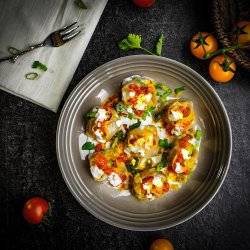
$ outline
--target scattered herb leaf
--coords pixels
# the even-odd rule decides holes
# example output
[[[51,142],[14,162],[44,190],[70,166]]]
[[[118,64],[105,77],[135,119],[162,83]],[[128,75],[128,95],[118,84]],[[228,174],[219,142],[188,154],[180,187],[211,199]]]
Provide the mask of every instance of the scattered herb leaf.
[[[181,87],[179,87],[174,89],[174,93],[177,95],[186,89],[185,88],[184,86]]]
[[[167,101],[167,97],[171,94],[172,94],[172,90],[167,86],[164,84],[160,83],[156,83],[155,87],[156,85],[157,94],[160,98],[161,103],[162,102],[166,102]]]
[[[47,66],[44,64],[38,61],[34,61],[32,65],[32,68],[37,68],[43,71],[47,71]]]
[[[116,106],[115,108],[118,113],[122,113],[126,112],[126,106],[121,102],[119,102]]]
[[[195,138],[198,140],[200,140],[202,136],[202,131],[199,129],[197,129],[195,133]]]
[[[142,116],[142,119],[145,120],[148,115],[153,114],[154,110],[155,112],[155,107],[151,106],[152,107],[147,108],[144,112]]]
[[[138,173],[138,170],[136,168],[139,162],[139,158],[136,157],[132,159],[126,167],[127,167],[128,172],[130,172],[130,173],[134,174]]]
[[[97,111],[90,111],[86,113],[85,117],[88,119],[95,118],[97,113]]]
[[[39,75],[35,72],[32,72],[25,74],[25,78],[29,80],[35,80],[39,78]]]
[[[140,35],[132,34],[128,34],[127,38],[125,38],[118,43],[119,48],[122,50],[127,51],[131,49],[140,49],[141,47],[141,45],[142,39]]]
[[[137,123],[135,123],[130,126],[129,127],[130,130],[136,128],[140,127],[141,123],[142,122],[138,120]]]
[[[116,131],[115,137],[116,137],[120,140],[124,139],[124,134],[122,130],[121,130],[117,132]]]
[[[160,139],[159,142],[159,146],[165,149],[167,149],[171,147],[172,146],[171,143],[169,143],[167,139]]]
[[[82,145],[82,150],[91,150],[95,149],[95,145],[94,144],[90,142],[87,142]]]
[[[128,116],[129,119],[134,119],[134,114],[133,113],[129,113]]]
[[[144,84],[144,82],[138,77],[132,77],[132,80],[134,80],[140,84]]]
[[[161,34],[156,44],[155,50],[156,54],[156,55],[161,56],[163,44],[164,42],[164,36],[161,32]]]
[[[83,9],[87,9],[87,7],[82,0],[75,0],[74,2],[79,8]]]

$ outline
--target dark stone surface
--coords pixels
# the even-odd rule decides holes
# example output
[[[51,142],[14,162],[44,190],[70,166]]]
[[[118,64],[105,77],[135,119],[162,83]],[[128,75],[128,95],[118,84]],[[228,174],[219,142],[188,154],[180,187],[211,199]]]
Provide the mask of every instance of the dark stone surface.
[[[156,232],[134,232],[122,230],[103,223],[91,215],[78,204],[68,190],[61,176],[57,162],[55,148],[55,141],[56,129],[59,113],[55,114],[24,100],[0,91],[0,102],[1,169],[0,178],[0,235],[1,249],[147,249],[152,239],[163,236],[169,238],[177,249],[250,249],[249,211],[250,193],[250,135],[249,131],[250,123],[250,74],[240,68],[230,85],[220,86],[212,83],[207,74],[207,62],[201,62],[191,57],[187,48],[187,42],[192,34],[200,30],[212,31],[209,16],[209,6],[208,1],[177,0],[158,0],[156,5],[152,9],[144,10],[134,7],[129,0],[110,0],[76,72],[62,104],[75,86],[85,75],[100,65],[111,60],[128,54],[118,50],[115,43],[129,32],[142,34],[144,39],[144,46],[151,48],[158,34],[163,31],[167,40],[163,55],[186,64],[208,79],[223,101],[230,117],[233,135],[233,151],[231,165],[228,175],[220,191],[209,205],[200,213],[190,220],[173,228]],[[52,208],[52,215],[47,225],[37,226],[29,226],[22,219],[21,210],[24,200],[33,195],[40,195],[47,198],[51,202]]]

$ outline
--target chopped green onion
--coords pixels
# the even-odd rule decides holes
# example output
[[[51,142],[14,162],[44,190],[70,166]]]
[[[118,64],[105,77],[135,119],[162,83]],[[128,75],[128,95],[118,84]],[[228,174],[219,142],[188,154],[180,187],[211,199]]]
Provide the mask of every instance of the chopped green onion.
[[[197,129],[195,133],[195,138],[198,140],[200,140],[202,136],[202,131],[199,129]]]
[[[132,129],[140,127],[141,123],[142,122],[138,120],[138,122],[133,124],[130,126],[129,125],[129,129]]]
[[[135,157],[136,158],[133,158],[127,166],[126,165],[128,172],[129,172],[133,174],[135,174],[139,172],[137,171],[139,170],[135,169],[138,165],[139,161],[139,158]]]
[[[91,112],[87,112],[85,116],[86,118],[90,119],[91,118],[95,118],[97,113],[97,111],[89,111]]]
[[[91,150],[95,149],[95,145],[94,144],[90,142],[87,142],[82,145],[82,150]]]
[[[119,130],[121,131],[116,132],[115,137],[116,137],[120,140],[124,139],[124,135],[123,131]]]
[[[47,66],[38,61],[34,61],[32,65],[32,68],[37,68],[43,71],[47,71]]]
[[[38,79],[39,75],[38,74],[34,72],[30,72],[30,73],[25,74],[25,78],[29,80],[34,80]]]
[[[118,113],[123,113],[127,111],[125,105],[123,103],[119,102],[116,106],[115,108]]]
[[[184,86],[181,87],[179,87],[174,89],[174,93],[177,95],[186,89],[185,88]]]
[[[166,102],[167,101],[167,97],[172,93],[172,90],[167,86],[161,83],[156,83],[157,95],[158,96],[160,97],[160,101],[162,102]]]
[[[13,47],[8,47],[8,52],[13,55],[15,55],[21,52],[21,51]]]
[[[79,8],[83,9],[87,9],[87,7],[82,0],[75,0],[75,3]]]
[[[167,139],[160,139],[159,142],[159,146],[165,149],[167,149],[171,147],[172,146],[171,143],[169,143]]]

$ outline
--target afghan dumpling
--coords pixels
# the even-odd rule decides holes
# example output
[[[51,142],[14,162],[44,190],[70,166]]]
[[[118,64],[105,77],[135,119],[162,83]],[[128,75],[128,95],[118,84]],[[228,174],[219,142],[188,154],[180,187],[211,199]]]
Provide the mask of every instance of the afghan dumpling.
[[[202,131],[195,122],[195,111],[192,101],[184,99],[166,85],[158,82],[146,77],[133,76],[124,80],[121,86],[121,93],[116,96],[112,96],[86,114],[87,121],[85,134],[81,137],[85,139],[82,149],[88,157],[90,168],[90,173],[96,181],[106,183],[119,191],[130,193],[140,200],[152,200],[160,197],[172,190],[177,190],[188,180],[197,165],[200,144],[202,135]]]

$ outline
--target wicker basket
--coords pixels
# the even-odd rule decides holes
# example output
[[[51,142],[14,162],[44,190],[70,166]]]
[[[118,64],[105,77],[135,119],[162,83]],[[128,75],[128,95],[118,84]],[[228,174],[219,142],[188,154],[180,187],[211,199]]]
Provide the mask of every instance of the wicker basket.
[[[225,47],[228,47],[234,44],[232,37],[232,33],[238,21],[243,20],[250,21],[250,0],[214,0],[212,8],[212,19],[216,35],[221,44]],[[238,64],[242,66],[246,69],[250,71],[250,49],[241,49],[233,52],[230,52],[230,56],[232,56]]]

